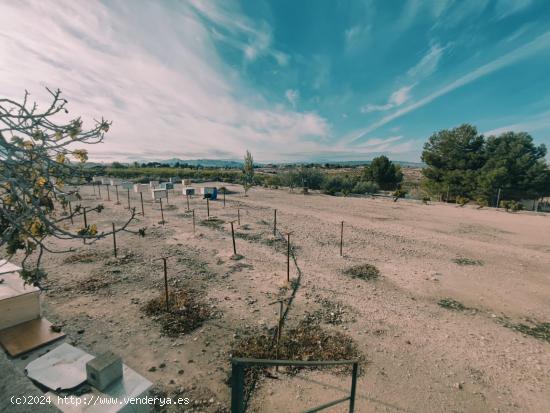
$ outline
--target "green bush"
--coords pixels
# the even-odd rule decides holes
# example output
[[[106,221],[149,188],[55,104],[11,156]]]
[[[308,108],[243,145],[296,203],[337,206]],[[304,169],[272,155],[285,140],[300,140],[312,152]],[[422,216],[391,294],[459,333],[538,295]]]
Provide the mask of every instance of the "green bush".
[[[460,206],[462,207],[469,203],[470,200],[468,198],[461,196],[457,196],[456,199],[456,203]]]
[[[339,192],[343,193],[345,195],[351,193],[355,185],[353,179],[347,176],[335,175],[327,176],[322,185],[322,189],[325,194],[333,195]]]
[[[476,203],[477,203],[479,209],[483,208],[488,206],[488,202],[487,198],[483,197],[480,197],[476,199]]]
[[[374,182],[370,181],[358,181],[353,188],[352,192],[356,194],[371,194],[376,193],[379,189],[378,185]]]

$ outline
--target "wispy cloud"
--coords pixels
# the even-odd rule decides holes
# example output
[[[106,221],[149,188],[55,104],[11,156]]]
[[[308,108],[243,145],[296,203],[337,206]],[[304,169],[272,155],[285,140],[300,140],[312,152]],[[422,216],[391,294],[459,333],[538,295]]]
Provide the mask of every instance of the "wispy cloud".
[[[421,77],[425,77],[429,76],[435,72],[439,64],[441,58],[446,47],[441,47],[439,43],[434,43],[427,52],[417,64],[408,70],[407,75],[414,78]]]
[[[503,126],[484,132],[485,135],[498,135],[502,133],[510,131],[519,132],[532,132],[544,130],[550,131],[550,110],[532,116],[521,122],[512,123],[507,125]]]
[[[299,90],[289,89],[285,91],[285,95],[286,99],[290,102],[293,107],[295,108],[298,100],[299,98]]]
[[[533,2],[532,0],[498,0],[495,4],[495,11],[497,19],[503,19],[522,11],[529,7]]]
[[[425,97],[375,122],[367,127],[357,130],[351,135],[355,137],[353,140],[359,140],[367,134],[394,120],[430,103],[434,100],[454,90],[470,83],[480,78],[528,57],[542,50],[550,48],[550,31],[548,31],[533,40],[510,52],[458,78]]]
[[[217,42],[229,42],[232,36],[243,52],[245,59],[274,58],[279,64],[284,62],[267,37],[262,36],[270,31],[262,24],[257,26],[229,7],[229,2],[155,3],[58,2],[41,3],[0,3],[0,89],[4,95],[19,99],[27,88],[42,105],[47,103],[44,86],[61,89],[69,102],[70,116],[83,115],[84,122],[103,116],[114,121],[103,145],[89,147],[92,159],[107,159],[110,154],[125,154],[126,158],[162,155],[186,157],[208,157],[220,155],[240,158],[246,148],[250,148],[259,160],[277,160],[278,155],[291,146],[298,150],[311,147],[306,141],[312,137],[326,137],[332,128],[327,120],[312,112],[303,113],[274,106],[249,86],[239,71],[225,62],[219,54]],[[245,44],[254,49],[247,57]],[[215,32],[208,21],[215,21]]]
[[[368,104],[360,108],[361,113],[368,113],[378,111],[386,111],[391,109],[402,105],[410,99],[410,90],[416,85],[412,84],[407,86],[402,87],[391,94],[387,103],[378,105],[374,104]]]

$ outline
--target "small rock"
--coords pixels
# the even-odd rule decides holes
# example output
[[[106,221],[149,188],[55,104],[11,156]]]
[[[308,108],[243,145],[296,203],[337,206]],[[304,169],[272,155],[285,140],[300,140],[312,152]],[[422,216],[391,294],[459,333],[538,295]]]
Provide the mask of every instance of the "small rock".
[[[154,366],[153,366],[149,368],[148,371],[153,372],[154,372],[158,369]]]

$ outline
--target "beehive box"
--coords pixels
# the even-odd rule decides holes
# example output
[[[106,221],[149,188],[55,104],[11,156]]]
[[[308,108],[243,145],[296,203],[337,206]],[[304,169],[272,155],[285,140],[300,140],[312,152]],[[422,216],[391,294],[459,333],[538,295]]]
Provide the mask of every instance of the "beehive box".
[[[182,193],[183,191],[183,195],[188,195],[190,196],[195,194],[195,188],[191,187],[184,187]]]
[[[184,179],[183,178],[182,183],[184,186],[188,186],[191,185],[191,181],[192,183],[191,179]]]
[[[203,198],[208,198],[212,200],[213,200],[217,199],[217,188],[215,187],[204,187],[200,189],[200,192],[203,196]]]
[[[162,198],[166,198],[167,196],[167,190],[163,189],[153,189],[151,192],[153,201],[156,201],[161,199]]]
[[[164,182],[160,183],[160,188],[163,189],[174,189],[174,187],[173,183],[169,182]]]
[[[148,191],[150,188],[148,184],[134,184],[133,187],[135,193],[144,192]]]
[[[122,180],[120,179],[110,179],[110,184],[113,186],[118,185],[120,186],[122,184]]]
[[[133,187],[133,183],[128,181],[123,181],[122,184],[122,188],[125,189],[132,189]]]
[[[33,286],[25,285],[18,272],[0,274],[0,278],[4,280],[0,285],[0,330],[28,321],[39,318],[41,314],[40,305],[40,290]]]
[[[150,181],[149,183],[149,187],[152,188],[157,188],[159,185],[159,181]]]
[[[99,183],[97,182],[101,183],[104,178],[105,177],[98,176],[94,176],[92,179],[92,181],[95,183]]]
[[[108,178],[102,178],[101,181],[102,184],[105,185],[110,185],[110,179]]]

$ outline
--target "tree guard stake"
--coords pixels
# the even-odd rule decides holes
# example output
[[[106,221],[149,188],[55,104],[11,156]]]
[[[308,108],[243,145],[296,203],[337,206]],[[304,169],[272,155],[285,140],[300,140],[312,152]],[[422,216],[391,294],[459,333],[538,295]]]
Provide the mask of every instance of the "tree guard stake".
[[[115,185],[116,197],[116,205],[120,205],[119,198],[118,185]]]
[[[210,215],[209,202],[209,198],[206,198],[207,204],[207,218],[210,219]]]
[[[277,232],[277,209],[275,209],[274,212],[274,220],[273,231],[273,235],[276,236]]]
[[[237,212],[238,219],[238,223],[239,227],[241,225],[240,218],[240,210],[238,207]]]
[[[195,211],[193,208],[192,212],[193,226],[193,233],[195,236]]]
[[[110,194],[109,185],[106,185],[107,195],[107,196],[108,199],[106,200],[110,201]]]
[[[143,199],[143,195],[141,191],[140,193],[141,209],[142,216],[144,216],[144,210]]]
[[[187,211],[191,210],[190,209],[189,198],[189,194],[186,194],[187,207]]]
[[[224,186],[223,193],[223,206],[225,209],[226,201],[226,189]]]
[[[128,207],[129,211],[131,209],[130,202],[130,191],[128,187],[127,189],[127,197]]]
[[[169,300],[168,282],[167,279],[167,258],[163,257],[163,262],[164,276],[165,290],[166,310],[168,312],[170,311]]]

